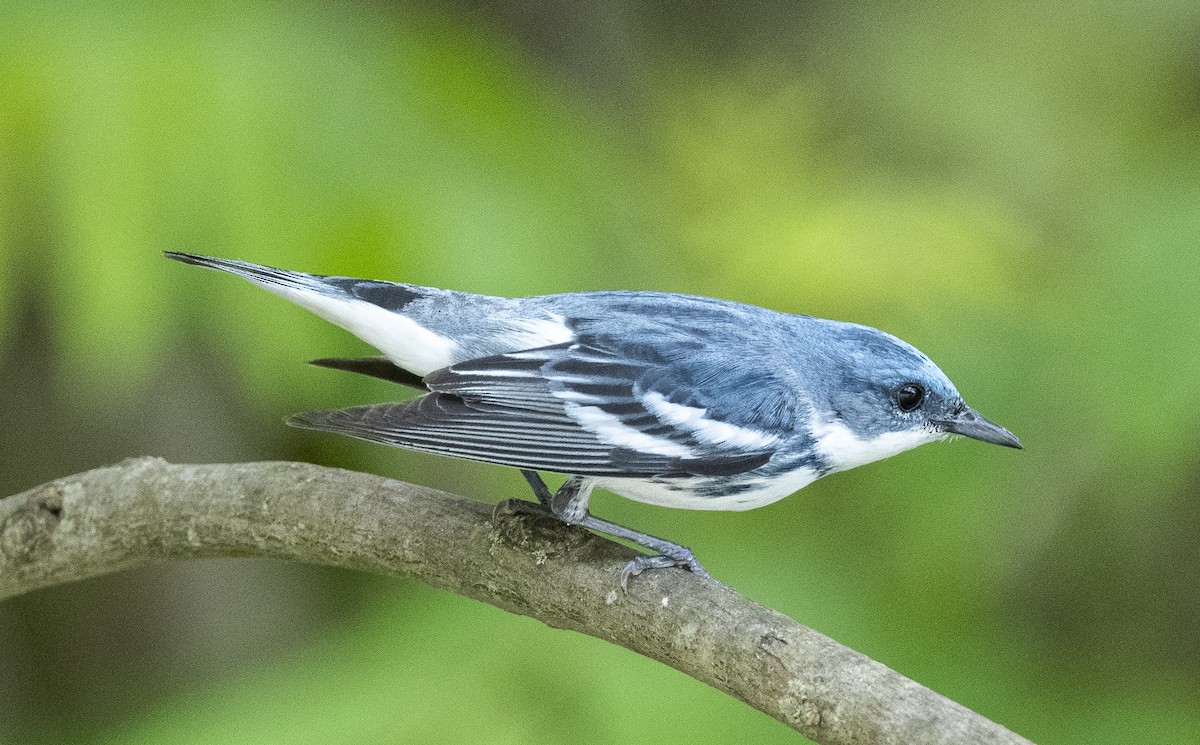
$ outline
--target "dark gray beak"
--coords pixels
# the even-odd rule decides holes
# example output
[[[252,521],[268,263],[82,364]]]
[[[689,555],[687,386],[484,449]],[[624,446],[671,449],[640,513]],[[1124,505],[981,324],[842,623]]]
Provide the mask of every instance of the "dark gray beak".
[[[1021,450],[1022,446],[1018,438],[1006,429],[988,420],[970,407],[964,407],[962,411],[950,419],[939,422],[944,431],[985,442]]]

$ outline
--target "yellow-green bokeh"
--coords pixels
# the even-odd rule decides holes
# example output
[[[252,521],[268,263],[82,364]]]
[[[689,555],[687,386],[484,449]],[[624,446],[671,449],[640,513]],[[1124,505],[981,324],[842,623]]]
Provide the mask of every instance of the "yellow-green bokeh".
[[[768,4],[741,8],[552,3],[537,11],[490,3],[0,2],[0,411],[0,485],[4,494],[118,457],[153,453],[184,461],[301,458],[427,483],[490,500],[524,493],[521,479],[509,471],[284,430],[286,414],[402,396],[388,386],[304,366],[308,358],[368,353],[353,337],[245,283],[162,260],[162,249],[194,251],[322,273],[388,278],[506,296],[623,287],[698,293],[876,325],[915,343],[944,367],[971,404],[1022,436],[1021,454],[972,443],[932,446],[820,482],[783,502],[748,514],[683,513],[597,497],[600,515],[690,545],[720,579],[1040,742],[1182,742],[1199,735],[1200,510],[1196,505],[1200,353],[1200,5],[1178,2]],[[0,740],[11,742],[460,742],[795,741],[794,734],[736,701],[625,651],[401,581],[205,563],[46,593],[0,605]],[[206,571],[238,579],[239,594],[205,585]]]

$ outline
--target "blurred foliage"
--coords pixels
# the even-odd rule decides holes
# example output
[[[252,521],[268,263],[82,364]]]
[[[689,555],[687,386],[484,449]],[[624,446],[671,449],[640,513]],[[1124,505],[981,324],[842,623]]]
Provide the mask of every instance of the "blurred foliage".
[[[191,250],[315,272],[381,277],[507,296],[620,286],[707,294],[883,327],[931,353],[975,406],[1020,434],[1028,449],[1019,454],[970,443],[930,447],[823,481],[776,505],[747,514],[684,513],[598,497],[598,514],[693,546],[716,577],[1040,742],[1174,742],[1200,738],[1200,508],[1195,497],[1200,406],[1200,209],[1200,6],[1186,2],[756,4],[522,3],[88,3],[0,1],[0,403],[0,494],[132,454],[157,454],[179,461],[297,458],[372,471],[490,499],[524,492],[515,473],[285,430],[279,420],[292,411],[391,399],[395,389],[299,364],[313,357],[364,353],[356,339],[250,286],[160,259],[161,249]],[[795,741],[793,733],[733,700],[633,654],[409,583],[247,560],[167,566],[35,594],[0,605],[0,738],[7,742],[439,742],[479,736],[490,742]]]

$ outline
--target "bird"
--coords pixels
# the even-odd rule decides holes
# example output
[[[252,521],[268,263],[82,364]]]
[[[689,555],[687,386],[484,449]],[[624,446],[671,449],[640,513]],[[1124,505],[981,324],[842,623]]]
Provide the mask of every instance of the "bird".
[[[680,509],[742,511],[769,505],[824,477],[956,435],[1019,450],[1019,438],[968,406],[951,381],[924,353],[889,333],[864,325],[782,312],[722,299],[651,291],[591,291],[508,298],[387,281],[289,271],[241,261],[166,250],[168,258],[237,275],[340,326],[379,351],[382,357],[318,359],[313,364],[384,379],[423,391],[411,400],[294,414],[287,424],[412,450],[519,468],[541,506],[564,522],[629,540],[649,550],[623,567],[619,585],[649,569],[680,567],[705,578],[710,576],[688,547],[594,517],[587,508],[594,487],[640,502]],[[565,474],[562,486],[552,493],[540,474]]]

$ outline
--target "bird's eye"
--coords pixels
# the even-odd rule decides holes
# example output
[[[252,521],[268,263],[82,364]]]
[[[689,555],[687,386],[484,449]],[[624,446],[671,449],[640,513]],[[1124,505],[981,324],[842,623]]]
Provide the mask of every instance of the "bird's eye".
[[[920,385],[913,383],[906,383],[897,389],[895,396],[898,405],[903,412],[910,412],[917,408],[922,402],[925,395],[925,391]]]

